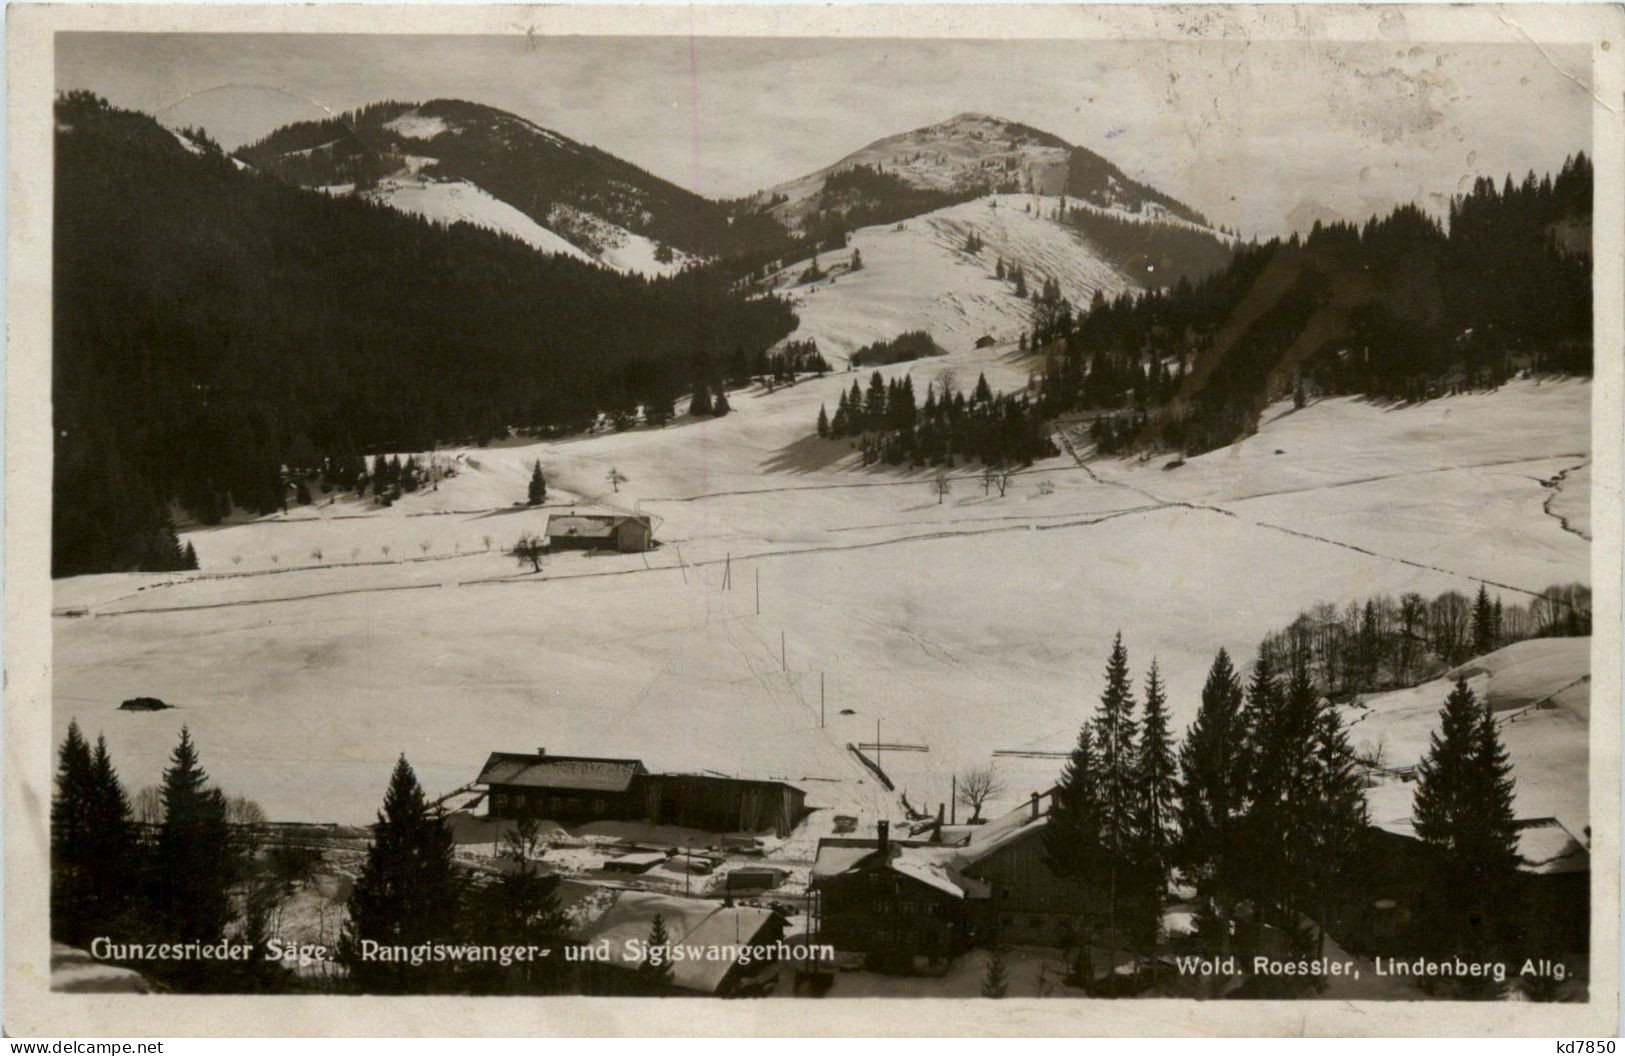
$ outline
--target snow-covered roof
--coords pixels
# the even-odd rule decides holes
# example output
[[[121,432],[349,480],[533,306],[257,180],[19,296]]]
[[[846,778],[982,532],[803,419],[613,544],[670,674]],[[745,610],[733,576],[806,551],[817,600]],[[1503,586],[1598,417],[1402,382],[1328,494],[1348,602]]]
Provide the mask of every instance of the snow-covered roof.
[[[570,537],[607,538],[624,522],[646,523],[646,518],[623,514],[570,514],[549,516],[546,533],[549,537]]]
[[[826,837],[819,840],[811,873],[812,878],[832,876],[847,872],[861,861],[876,852],[879,843],[872,837]],[[919,841],[895,840],[889,842],[894,846],[914,846]]]
[[[1554,875],[1589,871],[1589,850],[1559,821],[1551,816],[1517,820],[1518,840],[1517,851],[1522,860],[1519,869],[1527,874]],[[1382,817],[1373,810],[1373,826],[1387,832],[1418,840],[1413,821],[1408,811],[1401,817],[1391,814]],[[1415,785],[1403,785],[1405,790],[1414,790]]]
[[[1522,871],[1541,875],[1553,875],[1589,872],[1589,852],[1556,818],[1546,817],[1519,822],[1519,836],[1518,851],[1523,860]]]
[[[587,937],[590,942],[608,941],[611,958],[625,967],[636,968],[640,962],[637,948],[628,948],[628,940],[648,941],[655,915],[660,915],[670,944],[708,951],[753,944],[775,918],[770,910],[745,906],[725,907],[717,902],[649,892],[625,891],[592,927]],[[673,984],[684,989],[708,993],[716,993],[737,961],[721,957],[700,956],[671,960]]]
[[[491,753],[475,784],[592,791],[624,792],[636,775],[646,772],[640,760],[499,753]]]
[[[893,871],[928,885],[954,897],[979,899],[991,897],[991,889],[987,882],[967,873],[975,865],[1015,842],[1043,829],[1049,820],[1046,812],[1034,817],[1030,805],[1024,805],[975,829],[967,841],[945,843],[899,840],[889,840],[886,866]],[[878,852],[878,841],[873,838],[827,838],[820,841],[811,876],[815,880],[848,872]]]

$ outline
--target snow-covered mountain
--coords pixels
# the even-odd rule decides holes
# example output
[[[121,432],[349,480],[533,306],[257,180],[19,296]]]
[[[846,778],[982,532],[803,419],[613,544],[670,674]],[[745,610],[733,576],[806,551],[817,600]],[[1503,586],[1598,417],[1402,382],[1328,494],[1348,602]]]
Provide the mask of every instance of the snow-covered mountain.
[[[1018,343],[1020,334],[1031,331],[1039,308],[1032,299],[1050,279],[1073,308],[1086,309],[1098,292],[1108,300],[1128,291],[1160,287],[1221,267],[1232,251],[1229,237],[1190,221],[1083,205],[1062,195],[1012,194],[985,195],[893,223],[876,224],[851,232],[844,247],[817,256],[791,264],[768,278],[774,290],[793,301],[800,325],[790,340],[815,339],[827,356],[844,357],[864,345],[893,338],[904,331],[924,329],[945,350],[967,349],[986,336],[1000,346]]]
[[[1049,133],[1019,123],[983,114],[964,113],[939,123],[877,140],[823,169],[761,192],[753,201],[796,232],[817,233],[830,216],[862,210],[874,212],[876,222],[902,216],[882,216],[893,198],[914,194],[937,196],[932,208],[990,192],[1023,192],[1069,196],[1089,204],[1146,217],[1172,216],[1206,226],[1206,220],[1192,208],[1129,177],[1104,158]]]
[[[457,100],[433,100],[424,104],[381,102],[335,119],[289,125],[236,153],[241,160],[296,184],[334,194],[356,194],[445,223],[466,222],[506,233],[541,250],[596,260],[618,270],[653,275],[673,273],[691,260],[737,251],[752,235],[732,224],[727,208],[661,179],[621,159],[501,110]],[[768,230],[766,237],[782,237],[782,230]]]

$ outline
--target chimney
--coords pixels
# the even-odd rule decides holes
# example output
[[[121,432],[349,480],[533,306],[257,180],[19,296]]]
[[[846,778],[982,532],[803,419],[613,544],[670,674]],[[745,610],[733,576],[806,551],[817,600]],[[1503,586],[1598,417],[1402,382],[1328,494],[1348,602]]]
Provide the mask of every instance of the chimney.
[[[1031,794],[1031,820],[1036,820],[1040,815],[1040,794],[1036,791]]]
[[[943,838],[942,830],[945,818],[945,803],[939,802],[939,808],[932,829],[931,843],[940,843]]]
[[[888,850],[889,842],[889,822],[886,820],[881,820],[877,822],[877,836],[878,850],[883,853]]]

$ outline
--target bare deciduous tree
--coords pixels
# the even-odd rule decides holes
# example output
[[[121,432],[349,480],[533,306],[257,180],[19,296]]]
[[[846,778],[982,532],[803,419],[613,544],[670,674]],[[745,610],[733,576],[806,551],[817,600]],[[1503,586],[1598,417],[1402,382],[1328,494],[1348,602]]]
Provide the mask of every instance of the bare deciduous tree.
[[[945,497],[951,493],[951,480],[945,470],[939,470],[931,482],[933,492],[937,497],[939,506]]]
[[[958,778],[958,802],[972,810],[970,824],[979,823],[982,808],[988,800],[1003,793],[1005,789],[1003,781],[999,778],[991,765],[983,767],[973,767],[961,773]]]
[[[527,533],[522,535],[516,543],[510,553],[522,567],[528,564],[534,572],[539,572],[546,552],[545,542],[542,537]]]
[[[155,785],[150,785],[141,789],[137,794],[132,805],[134,818],[139,824],[156,826],[162,823],[165,813],[161,789]]]
[[[613,490],[617,492],[619,484],[625,482],[629,479],[616,468],[612,467],[606,475],[606,480],[611,483]]]

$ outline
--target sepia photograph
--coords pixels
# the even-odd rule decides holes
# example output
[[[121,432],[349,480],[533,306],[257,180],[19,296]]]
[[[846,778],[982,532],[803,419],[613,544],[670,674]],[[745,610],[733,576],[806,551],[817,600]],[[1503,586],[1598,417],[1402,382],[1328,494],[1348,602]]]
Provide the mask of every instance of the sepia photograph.
[[[1617,1008],[1620,18],[1597,7],[1559,39],[1554,16],[1406,8],[1282,8],[1090,15],[1071,9],[734,9],[571,12],[375,12],[356,30],[292,7],[156,30],[129,9],[36,35],[38,153],[11,165],[31,190],[38,286],[13,287],[12,394],[32,361],[39,490],[7,477],[8,515],[40,524],[31,741],[8,743],[7,839],[27,843],[41,898],[28,943],[6,942],[54,999],[130,999],[153,1031],[181,998],[297,995],[310,1006],[369,996],[601,999],[757,999],[754,1023],[851,998],[872,1023],[946,997],[979,1031],[1017,1031],[1005,1004],[1070,1010],[1071,1032],[1159,998],[1201,1033],[1209,1009],[1350,1008],[1366,1002]]]

